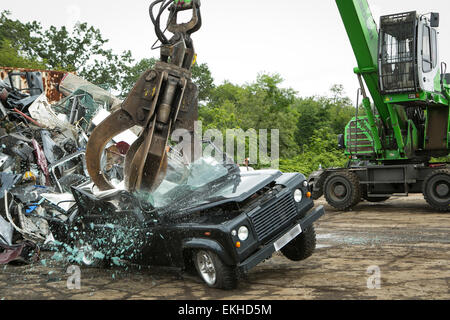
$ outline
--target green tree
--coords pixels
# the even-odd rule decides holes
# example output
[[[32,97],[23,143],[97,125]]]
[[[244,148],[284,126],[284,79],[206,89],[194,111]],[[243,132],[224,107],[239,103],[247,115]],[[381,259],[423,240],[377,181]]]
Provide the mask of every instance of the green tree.
[[[311,140],[317,129],[324,128],[330,128],[334,134],[343,134],[348,123],[355,114],[356,110],[351,101],[348,97],[344,96],[344,90],[342,85],[334,85],[330,90],[331,96],[327,97],[317,96],[304,99],[301,98],[296,101],[294,107],[300,115],[297,124],[296,141],[299,145],[302,148],[311,144]]]
[[[278,129],[280,133],[280,150],[282,157],[289,157],[294,156],[299,153],[299,148],[295,140],[295,136],[298,113],[291,107],[296,99],[296,93],[291,89],[286,89],[281,87],[283,79],[278,75],[262,74],[257,77],[255,82],[241,86],[226,82],[212,90],[209,102],[204,107],[200,108],[200,116],[204,122],[204,129],[209,129],[213,128],[221,130],[225,134],[226,129],[242,129],[246,131],[253,128],[257,131],[264,129],[268,130],[270,140],[270,132],[274,129]]]
[[[47,66],[38,60],[35,55],[29,54],[28,48],[30,48],[36,45],[40,40],[30,35],[30,24],[24,24],[17,20],[10,20],[10,11],[4,11],[0,13],[0,66],[8,66],[22,68],[44,68]]]
[[[321,127],[327,127],[329,124],[329,115],[328,104],[324,103],[324,99],[319,99],[315,97],[303,99],[301,98],[297,100],[294,106],[295,109],[299,114],[295,136],[296,143],[302,148],[310,143],[315,130]]]
[[[117,90],[121,90],[121,84],[130,65],[133,61],[132,56],[130,51],[126,51],[119,55],[115,54],[112,50],[105,47],[109,40],[104,38],[99,29],[90,26],[86,23],[82,23],[76,24],[72,31],[63,26],[59,28],[52,26],[47,30],[43,29],[40,23],[33,22],[30,27],[32,33],[42,40],[32,48],[40,60],[46,63],[47,68],[75,72],[79,75],[87,80],[97,84],[105,85],[111,89]]]
[[[3,11],[0,17],[0,60],[4,66],[14,67],[35,68],[69,71],[74,72],[87,80],[99,85],[105,85],[111,89],[120,90],[122,81],[133,60],[130,51],[126,51],[119,55],[115,54],[112,50],[106,48],[108,40],[104,38],[99,30],[85,23],[79,23],[70,31],[64,26],[59,28],[52,26],[45,30],[39,22],[24,23],[9,18],[11,12]]]
[[[193,80],[199,88],[199,102],[208,102],[213,91],[215,87],[214,79],[208,65],[205,63],[199,64],[195,63],[192,69],[192,76]]]
[[[311,143],[305,147],[303,152],[295,157],[280,160],[280,170],[286,172],[298,172],[302,173],[306,176],[308,176],[313,172],[317,170],[320,166],[324,168],[339,167],[345,166],[347,160],[343,151],[337,149],[336,136],[329,128],[321,128],[316,130],[311,139]]]
[[[25,57],[19,54],[18,50],[13,47],[10,41],[6,40],[0,43],[0,66],[10,66],[18,68],[46,69],[46,66],[38,61],[32,60]]]

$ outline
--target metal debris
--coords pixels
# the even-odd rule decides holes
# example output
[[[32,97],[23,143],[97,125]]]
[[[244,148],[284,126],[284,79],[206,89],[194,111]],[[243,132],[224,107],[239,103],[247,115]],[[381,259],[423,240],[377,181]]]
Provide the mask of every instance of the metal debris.
[[[42,86],[46,96],[48,100],[52,103],[59,101],[63,98],[63,94],[58,90],[58,86],[63,78],[67,75],[67,72],[57,71],[42,70],[30,69],[16,68],[0,67],[0,78],[5,85],[8,85],[9,81],[9,73],[39,73],[42,80]],[[26,76],[16,77],[16,86],[21,89],[28,88],[27,83]],[[0,82],[0,92],[2,85]]]
[[[80,242],[83,235],[81,228],[76,226],[76,222],[83,213],[79,195],[73,188],[87,186],[93,187],[87,172],[85,157],[85,150],[91,131],[99,122],[91,122],[100,111],[109,115],[111,108],[122,102],[104,90],[73,75],[49,71],[0,68],[0,195],[0,265],[12,262],[31,262],[37,258],[36,251],[41,247],[56,251],[54,258],[63,257],[68,261],[87,262],[89,255],[98,260],[102,260],[109,252],[93,252],[87,244],[80,246]],[[105,153],[112,179],[123,180],[123,156],[137,137],[132,131],[109,144]],[[92,240],[93,244],[106,243],[106,239],[103,235],[97,239]],[[120,234],[115,234],[115,243],[122,239]],[[124,250],[120,248],[118,258],[124,257]],[[56,90],[61,83],[60,92]],[[97,226],[91,229],[96,232]]]

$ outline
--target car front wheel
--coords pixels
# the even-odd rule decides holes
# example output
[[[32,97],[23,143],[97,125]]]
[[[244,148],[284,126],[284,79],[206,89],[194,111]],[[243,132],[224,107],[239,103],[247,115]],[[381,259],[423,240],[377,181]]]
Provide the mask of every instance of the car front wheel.
[[[214,288],[228,290],[232,290],[236,288],[238,283],[237,276],[236,268],[225,265],[222,260],[218,257],[216,253],[208,250],[200,250],[196,252],[195,251],[193,259],[195,266],[200,276],[205,282],[209,287]]]
[[[316,235],[315,231],[314,226],[311,226],[300,235],[284,247],[281,252],[284,256],[290,260],[295,262],[302,261],[310,257],[314,252],[316,248]]]

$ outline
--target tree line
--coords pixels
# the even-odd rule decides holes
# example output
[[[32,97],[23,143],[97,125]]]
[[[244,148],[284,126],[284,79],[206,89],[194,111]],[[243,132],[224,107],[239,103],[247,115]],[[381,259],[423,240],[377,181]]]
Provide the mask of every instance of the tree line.
[[[254,80],[242,85],[234,84],[227,81],[221,84],[216,84],[211,71],[206,63],[196,63],[193,69],[193,79],[199,88],[200,118],[203,122],[203,130],[216,129],[223,131],[230,129],[256,130],[265,129],[280,129],[280,170],[288,172],[301,172],[308,175],[319,167],[339,167],[345,164],[346,158],[342,150],[337,149],[337,135],[343,133],[346,125],[356,112],[350,99],[346,96],[342,85],[334,85],[327,96],[301,97],[299,93],[290,88],[283,88],[283,78],[277,74],[258,74]],[[0,66],[23,68],[33,68],[74,72],[89,81],[118,93],[119,96],[125,97],[139,77],[141,73],[154,65],[156,60],[152,58],[135,61],[130,50],[117,54],[106,47],[108,42],[99,30],[85,23],[79,23],[71,31],[65,27],[51,27],[45,30],[38,21],[24,23],[11,18],[10,12],[4,10],[0,15]]]

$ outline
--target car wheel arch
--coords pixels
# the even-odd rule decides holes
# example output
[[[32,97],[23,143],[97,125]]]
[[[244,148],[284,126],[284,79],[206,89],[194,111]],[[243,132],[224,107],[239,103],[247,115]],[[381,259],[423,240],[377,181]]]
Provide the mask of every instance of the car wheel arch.
[[[191,253],[197,250],[209,250],[217,254],[222,261],[229,266],[236,265],[236,263],[233,258],[229,255],[220,243],[212,239],[192,238],[184,241],[182,247],[183,254],[186,258],[186,253]]]

